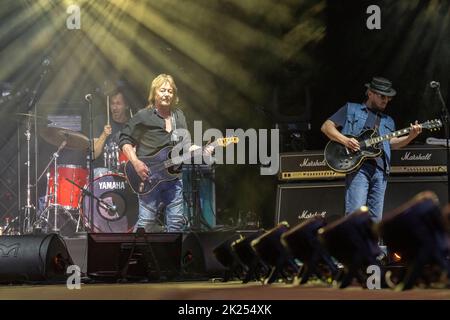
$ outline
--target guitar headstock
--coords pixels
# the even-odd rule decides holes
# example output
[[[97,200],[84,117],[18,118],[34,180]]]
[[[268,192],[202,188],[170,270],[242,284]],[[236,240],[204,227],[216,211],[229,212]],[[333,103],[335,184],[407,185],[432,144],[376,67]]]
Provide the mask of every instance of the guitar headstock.
[[[435,119],[433,120],[429,120],[421,124],[421,126],[423,129],[427,129],[431,131],[439,130],[440,127],[442,127],[442,123],[440,119]]]
[[[219,138],[214,142],[217,143],[218,146],[220,146],[224,147],[232,143],[237,144],[239,142],[239,138],[235,136],[230,136],[232,137]]]

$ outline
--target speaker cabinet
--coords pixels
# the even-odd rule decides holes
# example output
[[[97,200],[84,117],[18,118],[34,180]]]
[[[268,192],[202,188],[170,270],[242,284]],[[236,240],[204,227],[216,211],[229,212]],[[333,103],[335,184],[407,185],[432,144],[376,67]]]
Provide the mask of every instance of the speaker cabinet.
[[[90,233],[87,237],[88,252],[87,257],[87,275],[93,279],[107,281],[121,278],[154,280],[148,277],[156,274],[158,268],[159,274],[169,280],[173,278],[184,278],[189,279],[219,277],[225,276],[226,268],[216,259],[213,250],[227,240],[245,237],[258,231],[255,230],[241,230],[239,231],[214,231],[179,233],[146,233],[145,238],[134,233]],[[126,275],[122,274],[125,266],[127,268]],[[152,256],[149,248],[153,252]]]
[[[417,176],[415,177],[391,177],[388,182],[387,190],[385,195],[384,212],[387,213],[401,205],[419,193],[427,190],[435,192],[438,197],[441,204],[445,204],[448,203],[447,186],[447,176]]]
[[[224,277],[225,273],[227,270],[225,266],[220,263],[214,254],[214,250],[223,243],[228,240],[236,240],[242,237],[246,237],[257,232],[257,230],[231,230],[227,231],[222,231],[189,232],[184,235],[183,246],[182,264],[184,274],[189,278],[194,278],[198,277],[203,278],[220,277]]]
[[[35,282],[46,281],[59,281],[63,280],[67,277],[66,272],[68,266],[73,264],[72,260],[68,252],[64,241],[56,234],[32,234],[28,235],[0,236],[0,282],[5,283],[15,283],[37,281]]]
[[[88,250],[87,273],[89,277],[105,280],[110,279],[112,280],[121,278],[140,279],[159,280],[159,277],[172,278],[180,275],[180,268],[182,240],[182,233],[145,233],[141,236],[136,233],[90,233],[88,236]]]
[[[291,227],[309,218],[316,216],[321,216],[328,222],[334,221],[343,216],[344,210],[344,204],[345,184],[340,180],[335,182],[304,183],[279,185],[277,191],[277,199],[275,225],[283,221],[287,221]]]
[[[80,267],[80,270],[83,275],[86,275],[87,269],[87,234],[83,234],[75,238],[75,237],[68,238],[70,237],[64,237],[64,240],[67,246],[68,251],[73,260],[74,264]]]
[[[334,182],[309,182],[293,184],[283,184],[278,186],[277,191],[277,199],[275,221],[275,225],[282,221],[287,221],[291,227],[300,223],[306,219],[315,216],[322,216],[329,223],[343,216],[345,211],[345,181],[338,181]],[[423,191],[428,190],[435,192],[443,204],[447,203],[447,181],[445,176],[417,176],[415,177],[390,177],[388,183],[385,195],[384,212],[389,212],[404,203],[417,194]]]

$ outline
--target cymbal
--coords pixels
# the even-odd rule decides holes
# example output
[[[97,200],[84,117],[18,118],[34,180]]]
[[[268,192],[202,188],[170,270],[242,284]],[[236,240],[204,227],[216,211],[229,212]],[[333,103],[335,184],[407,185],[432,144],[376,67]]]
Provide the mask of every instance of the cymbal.
[[[26,121],[30,120],[32,124],[36,119],[37,124],[40,125],[47,125],[51,123],[51,121],[50,121],[44,117],[35,115],[30,113],[15,113],[7,116],[6,118],[11,118],[22,121]]]
[[[44,128],[40,128],[39,131],[42,138],[46,141],[51,144],[59,147],[66,140],[66,144],[65,148],[76,150],[87,149],[89,146],[89,139],[84,135],[78,132],[62,128],[54,127],[48,127]]]

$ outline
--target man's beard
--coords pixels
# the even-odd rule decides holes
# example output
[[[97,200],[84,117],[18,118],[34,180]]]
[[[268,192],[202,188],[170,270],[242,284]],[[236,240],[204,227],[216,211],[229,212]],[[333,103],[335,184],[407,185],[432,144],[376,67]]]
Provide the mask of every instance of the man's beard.
[[[380,107],[373,102],[368,102],[367,105],[370,109],[377,111],[382,111],[380,112],[384,111],[385,107],[383,108],[384,107]]]

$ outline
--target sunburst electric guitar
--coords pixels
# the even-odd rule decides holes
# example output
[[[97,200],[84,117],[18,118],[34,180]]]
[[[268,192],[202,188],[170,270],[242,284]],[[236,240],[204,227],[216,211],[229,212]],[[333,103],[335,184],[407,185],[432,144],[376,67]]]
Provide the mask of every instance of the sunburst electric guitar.
[[[125,166],[125,174],[130,186],[135,193],[142,195],[152,192],[161,182],[174,180],[179,177],[179,168],[182,163],[199,154],[196,152],[190,152],[172,159],[170,156],[173,148],[171,147],[165,147],[152,156],[138,158],[145,163],[149,169],[148,177],[146,180],[142,180],[137,173],[133,165],[128,161]],[[232,143],[238,143],[239,138],[234,136],[232,137],[220,138],[211,143],[206,145],[203,149],[209,146],[218,147],[218,146],[225,147]]]
[[[360,143],[360,150],[356,151],[352,151],[345,146],[335,141],[329,141],[325,148],[324,153],[325,160],[328,166],[334,171],[340,173],[349,173],[358,169],[366,159],[373,159],[381,155],[382,151],[379,145],[383,141],[408,134],[412,127],[408,127],[382,136],[377,136],[377,132],[374,130],[369,130],[365,131],[358,136],[345,135],[348,137],[355,138]],[[441,120],[436,119],[434,120],[430,120],[420,124],[421,128],[432,130],[440,128],[442,124]]]

